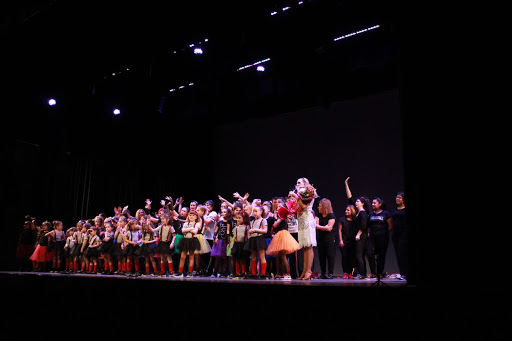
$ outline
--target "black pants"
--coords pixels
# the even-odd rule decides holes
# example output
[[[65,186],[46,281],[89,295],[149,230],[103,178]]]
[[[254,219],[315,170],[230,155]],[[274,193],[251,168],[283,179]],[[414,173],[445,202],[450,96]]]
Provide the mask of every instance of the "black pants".
[[[406,236],[401,236],[397,237],[393,236],[392,240],[399,269],[400,274],[404,276],[408,276],[408,240]]]
[[[367,256],[369,263],[371,273],[379,275],[383,274],[384,270],[387,250],[389,242],[389,233],[372,233],[369,237],[367,250]]]
[[[318,238],[317,243],[317,248],[319,261],[320,265],[321,273],[322,274],[333,274],[334,269],[335,255],[336,248],[335,250],[336,241],[334,238],[322,239]],[[326,268],[327,264],[327,269]]]
[[[367,241],[366,237],[365,239],[361,239],[357,241],[356,242],[356,247],[355,245],[356,251],[356,260],[357,264],[358,274],[365,276],[366,276],[366,265],[364,255],[366,247]]]
[[[289,261],[290,269],[290,276],[295,279],[296,278],[302,273],[303,267],[302,269],[303,261],[303,249],[301,249],[293,253],[287,255]],[[293,232],[295,233],[290,233],[297,242],[298,242],[298,232]]]
[[[340,251],[342,259],[341,258],[343,272],[351,274],[353,271],[354,266],[356,263],[356,244],[352,242],[353,243],[345,243],[343,247],[340,247]]]

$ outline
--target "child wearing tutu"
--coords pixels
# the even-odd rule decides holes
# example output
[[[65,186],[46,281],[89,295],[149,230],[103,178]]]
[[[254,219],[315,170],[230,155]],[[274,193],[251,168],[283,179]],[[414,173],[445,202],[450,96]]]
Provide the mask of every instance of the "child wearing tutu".
[[[92,226],[89,222],[85,222],[82,229],[83,233],[83,240],[80,252],[82,256],[83,261],[82,268],[82,272],[86,273],[89,269],[89,259],[86,252],[88,248],[90,236],[90,229]]]
[[[288,231],[287,217],[283,217],[276,215],[277,220],[273,224],[274,235],[267,248],[266,252],[268,255],[272,255],[276,257],[278,276],[291,281],[290,267],[286,256],[300,249],[299,244]],[[280,202],[277,206],[284,207],[284,203]]]
[[[237,222],[233,229],[232,234],[233,238],[231,244],[231,256],[233,260],[235,271],[235,277],[240,278],[246,275],[246,268],[247,260],[249,253],[243,249],[248,237],[248,232],[250,224],[250,219],[248,213],[242,210],[238,210],[239,213],[234,216],[234,220]]]
[[[114,235],[113,226],[110,220],[105,220],[104,224],[105,230],[102,241],[101,252],[103,256],[104,262],[104,267],[103,274],[110,275],[114,273],[113,259],[112,254],[114,242]]]
[[[220,220],[216,222],[215,227],[214,236],[214,240],[211,252],[211,256],[215,258],[214,269],[212,277],[216,277],[218,276],[225,277],[227,270],[227,252],[228,236],[230,233],[231,227],[230,212],[226,207],[221,210],[221,216]]]
[[[46,235],[52,226],[50,221],[44,221],[40,228],[36,227],[39,231],[36,248],[32,254],[29,259],[36,262],[34,266],[34,271],[46,271],[46,263],[52,260],[53,254],[47,250],[48,245],[50,237]]]
[[[211,249],[210,245],[204,235],[205,229],[207,228],[207,224],[205,222],[205,215],[207,212],[206,206],[202,205],[198,205],[196,211],[198,215],[198,220],[200,221],[201,225],[198,230],[196,237],[200,247],[195,251],[194,262],[195,260],[196,275],[200,276],[204,274],[204,264],[208,264],[205,261],[205,255],[210,253]]]
[[[50,231],[45,234],[47,236],[51,236],[53,241],[51,244],[51,250],[53,253],[52,272],[59,272],[61,269],[61,261],[64,257],[64,246],[66,242],[66,233],[63,229],[63,222],[55,220],[53,223],[54,230]]]
[[[162,276],[166,274],[171,275],[173,274],[173,264],[172,255],[174,251],[174,240],[176,235],[173,226],[173,220],[172,216],[167,213],[163,213],[161,216],[161,224],[156,228],[150,230],[154,233],[157,233],[158,239],[157,253],[160,254],[160,275]],[[168,265],[168,271],[166,268],[165,263],[169,264]],[[157,270],[155,267],[155,273]]]
[[[257,204],[253,206],[253,211],[252,211],[254,218],[250,223],[250,228],[248,232],[248,240],[243,248],[251,253],[250,262],[251,273],[252,277],[266,278],[266,268],[267,264],[265,254],[267,247],[265,236],[268,228],[266,219],[262,217],[263,211],[263,207]],[[260,262],[260,275],[257,277],[257,259],[258,255]]]
[[[181,254],[177,277],[183,276],[183,271],[185,260],[188,255],[189,267],[187,277],[191,276],[193,271],[195,251],[200,248],[198,241],[195,237],[202,225],[198,214],[195,210],[191,210],[188,214],[185,223],[183,223],[182,229],[183,237],[180,241],[177,247],[181,250]]]
[[[90,234],[87,248],[85,251],[85,255],[89,261],[89,269],[88,273],[93,274],[97,274],[98,263],[97,259],[99,255],[98,248],[101,243],[101,241],[98,235],[98,229],[95,225],[89,229]]]
[[[145,271],[144,275],[148,276],[151,275],[150,270],[150,262],[153,268],[153,272],[156,274],[158,271],[155,259],[154,258],[154,254],[158,252],[157,240],[154,233],[149,224],[149,222],[145,222],[142,227],[142,245],[136,253],[137,253],[144,257],[145,265]],[[172,268],[172,262],[171,264],[171,270]]]
[[[114,235],[114,243],[111,255],[116,258],[117,264],[117,269],[113,274],[123,274],[126,270],[126,258],[123,253],[123,249],[126,244],[124,240],[125,233],[127,232],[127,220],[126,216],[120,216],[118,220],[117,226]]]
[[[140,228],[136,219],[132,219],[128,221],[127,227],[127,231],[124,240],[127,244],[123,251],[123,254],[126,258],[126,274],[129,276],[140,276],[139,267],[139,261],[138,257],[135,253],[139,247],[139,245],[142,235]],[[132,262],[135,269],[135,273],[131,273],[132,267],[131,269]]]

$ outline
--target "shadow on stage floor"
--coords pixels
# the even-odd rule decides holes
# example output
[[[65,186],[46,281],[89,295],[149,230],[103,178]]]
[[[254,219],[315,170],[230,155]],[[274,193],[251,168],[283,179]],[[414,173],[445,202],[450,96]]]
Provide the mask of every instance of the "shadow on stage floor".
[[[510,324],[510,313],[499,313],[488,300],[495,302],[505,294],[500,290],[488,290],[485,301],[477,285],[471,292],[450,285],[445,288],[409,286],[403,281],[386,279],[383,286],[372,285],[376,280],[314,280],[308,281],[258,280],[197,277],[187,278],[107,276],[102,275],[77,274],[0,272],[0,280],[3,296],[3,310],[8,318],[2,318],[0,329],[0,340],[17,340],[43,336],[56,340],[141,340],[171,339],[203,340],[210,337],[246,340],[275,340],[336,339],[352,337],[358,340],[429,340],[441,337],[463,339],[467,335],[493,340],[504,339],[505,328],[496,328]],[[496,325],[489,329],[486,323],[492,320]]]

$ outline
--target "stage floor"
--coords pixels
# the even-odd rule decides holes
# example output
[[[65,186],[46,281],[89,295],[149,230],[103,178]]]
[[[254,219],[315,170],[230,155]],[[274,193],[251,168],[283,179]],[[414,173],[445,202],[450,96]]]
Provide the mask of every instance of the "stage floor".
[[[76,278],[120,280],[151,281],[187,282],[202,283],[213,283],[227,285],[230,283],[237,284],[292,286],[319,286],[350,287],[402,287],[407,286],[407,281],[393,278],[388,278],[382,279],[378,284],[376,279],[342,279],[338,277],[331,279],[318,279],[314,278],[310,280],[284,279],[276,279],[272,278],[262,279],[248,279],[220,277],[210,277],[194,276],[190,277],[156,276],[139,276],[113,275],[78,273],[69,274],[63,273],[41,272],[0,271],[0,274],[8,276],[23,276],[28,278],[33,277],[51,277],[56,278],[71,277]]]
[[[88,274],[66,274],[43,272],[0,271],[0,287],[4,296],[3,309],[7,317],[0,320],[0,340],[27,340],[46,337],[56,340],[76,340],[92,341],[125,338],[130,340],[153,339],[207,340],[222,334],[229,338],[260,341],[279,340],[314,340],[332,337],[359,340],[402,340],[428,341],[440,338],[461,339],[504,340],[509,338],[510,314],[502,310],[512,303],[508,288],[485,287],[489,279],[476,279],[468,286],[462,287],[460,278],[452,280],[438,277],[438,286],[412,285],[397,279],[384,279],[378,287],[375,280],[314,279],[309,281],[268,279],[239,279],[200,277],[190,278]]]

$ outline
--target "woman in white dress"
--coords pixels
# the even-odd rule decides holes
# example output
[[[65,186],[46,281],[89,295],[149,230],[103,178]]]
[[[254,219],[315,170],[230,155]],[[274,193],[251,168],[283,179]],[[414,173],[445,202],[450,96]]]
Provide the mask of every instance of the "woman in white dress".
[[[302,248],[304,252],[304,262],[302,274],[296,280],[308,280],[312,279],[312,268],[314,256],[314,252],[313,247],[317,247],[316,234],[316,223],[313,208],[314,200],[317,196],[316,191],[311,185],[308,179],[303,177],[298,179],[294,191],[289,191],[289,196],[295,200],[297,204],[296,209],[298,224],[298,240],[300,248]],[[305,194],[305,190],[309,188],[312,192]]]

